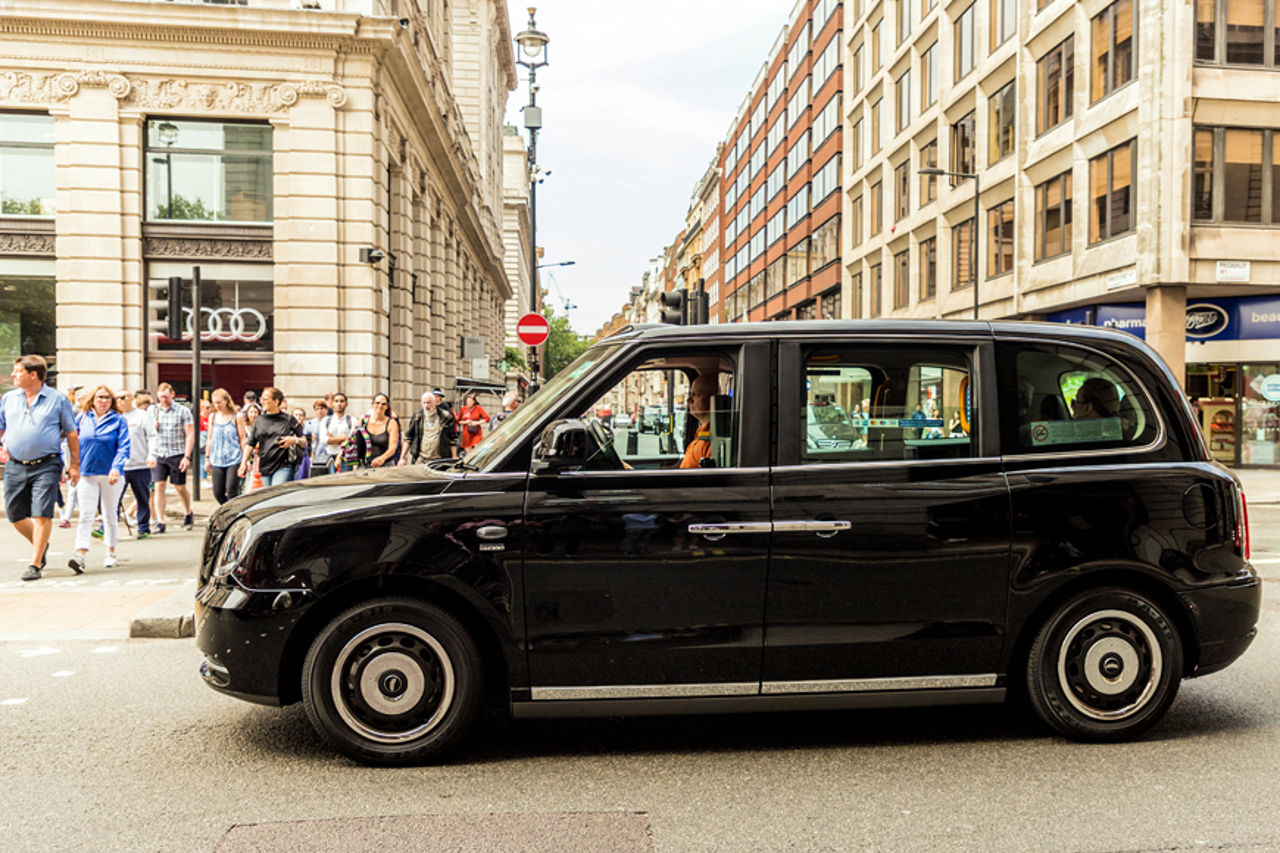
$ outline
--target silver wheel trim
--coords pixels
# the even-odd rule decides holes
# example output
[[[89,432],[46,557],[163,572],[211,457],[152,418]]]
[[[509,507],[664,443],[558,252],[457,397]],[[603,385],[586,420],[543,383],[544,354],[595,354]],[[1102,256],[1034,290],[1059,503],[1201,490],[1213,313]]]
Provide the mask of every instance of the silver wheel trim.
[[[351,730],[369,740],[386,744],[400,744],[419,738],[433,729],[451,707],[455,685],[454,672],[451,659],[436,638],[418,627],[403,623],[383,623],[363,630],[349,641],[338,654],[333,665],[330,684],[331,696],[338,714]],[[373,637],[389,632],[403,633],[414,637],[430,648],[437,658],[443,678],[443,691],[435,713],[422,725],[403,732],[388,732],[373,728],[358,719],[347,705],[342,684],[346,666],[355,650]],[[380,694],[377,685],[378,677],[393,666],[380,666],[376,673],[364,673],[358,686],[366,701],[373,707],[383,713],[388,702],[395,704],[405,700],[390,700]],[[419,699],[426,686],[420,663],[400,652],[386,652],[385,656],[394,658],[393,664],[411,663],[412,667],[404,672],[409,683],[404,696],[416,691]]]
[[[1124,719],[1144,707],[1154,692],[1162,674],[1162,654],[1156,635],[1144,621],[1130,613],[1119,610],[1104,610],[1088,614],[1070,629],[1059,644],[1057,669],[1060,687],[1067,700],[1075,709],[1089,718],[1101,721],[1115,721]],[[1147,644],[1152,659],[1147,682],[1138,698],[1130,705],[1111,711],[1103,711],[1083,703],[1076,694],[1067,677],[1066,668],[1068,656],[1067,651],[1078,634],[1088,625],[1109,619],[1120,621],[1137,628]],[[1107,643],[1106,647],[1096,652],[1092,646],[1081,663],[1086,667],[1085,678],[1097,692],[1110,695],[1122,692],[1132,686],[1134,678],[1129,679],[1128,684],[1121,686],[1097,672],[1087,669],[1090,664],[1097,664],[1105,653],[1117,651],[1117,645],[1124,646],[1128,654],[1122,654],[1126,671],[1136,667],[1138,655],[1132,647],[1117,638],[1102,638],[1095,646]]]

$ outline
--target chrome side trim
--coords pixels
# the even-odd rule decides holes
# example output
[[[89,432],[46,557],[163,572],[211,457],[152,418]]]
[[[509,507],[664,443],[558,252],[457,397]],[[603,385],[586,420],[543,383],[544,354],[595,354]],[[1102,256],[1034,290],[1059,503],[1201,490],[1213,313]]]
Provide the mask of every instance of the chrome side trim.
[[[851,522],[846,520],[833,520],[829,521],[817,520],[794,520],[790,521],[773,521],[773,532],[833,532],[850,530],[852,526]]]
[[[768,533],[774,529],[772,522],[740,522],[718,523],[693,523],[688,526],[688,532],[695,534],[717,534],[722,535],[730,533]]]
[[[754,696],[760,693],[760,685],[756,682],[744,683],[676,684],[614,685],[570,687],[531,687],[531,697],[533,701],[566,700],[657,698],[687,698],[725,696]]]
[[[997,681],[997,674],[986,674],[872,678],[763,682],[761,693],[766,694],[876,692],[882,691],[993,687]]]
[[[817,468],[827,471],[832,470],[856,470],[907,466],[908,467],[950,465],[997,465],[1001,463],[1001,457],[973,457],[938,459],[933,460],[925,459],[879,460],[828,462],[813,462],[791,465],[775,465],[771,470],[775,472],[812,472]]]

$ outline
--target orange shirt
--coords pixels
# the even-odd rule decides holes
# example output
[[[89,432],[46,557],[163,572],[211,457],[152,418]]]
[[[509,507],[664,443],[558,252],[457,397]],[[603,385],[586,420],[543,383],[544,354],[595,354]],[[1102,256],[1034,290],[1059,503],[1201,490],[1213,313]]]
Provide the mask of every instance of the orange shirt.
[[[697,432],[694,439],[686,449],[680,468],[698,468],[702,459],[709,458],[711,450],[710,440],[711,436],[709,427],[702,427]]]

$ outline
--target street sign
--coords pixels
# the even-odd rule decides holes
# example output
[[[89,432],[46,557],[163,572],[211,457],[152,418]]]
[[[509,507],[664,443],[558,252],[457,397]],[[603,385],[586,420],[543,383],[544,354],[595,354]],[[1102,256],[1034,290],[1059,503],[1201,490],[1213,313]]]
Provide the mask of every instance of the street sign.
[[[522,343],[528,346],[537,346],[545,342],[549,336],[549,325],[547,319],[538,313],[527,313],[520,318],[517,324],[517,336]]]

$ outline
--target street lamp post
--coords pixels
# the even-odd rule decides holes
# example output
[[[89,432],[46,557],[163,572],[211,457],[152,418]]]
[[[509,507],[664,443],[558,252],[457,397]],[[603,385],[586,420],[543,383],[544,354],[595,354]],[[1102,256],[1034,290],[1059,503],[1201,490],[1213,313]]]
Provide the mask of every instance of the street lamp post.
[[[178,127],[171,122],[165,120],[156,127],[158,139],[168,150],[176,143],[179,131]],[[166,173],[166,183],[167,211],[164,219],[174,219],[173,206],[172,173],[172,152],[167,150],[165,155]]]
[[[541,109],[536,105],[536,95],[539,88],[536,82],[536,69],[548,64],[547,35],[537,30],[535,19],[536,7],[528,7],[529,17],[527,28],[515,37],[518,46],[516,63],[527,68],[529,73],[529,104],[522,109],[525,127],[529,134],[528,158],[530,202],[530,238],[529,255],[530,295],[529,312],[536,312],[538,304],[536,190],[538,175],[536,152],[537,131],[542,127]],[[529,347],[531,387],[537,389],[538,365],[536,347]]]
[[[918,170],[918,174],[924,176],[946,176],[964,179],[972,179],[974,183],[974,203],[973,232],[971,246],[971,278],[973,289],[973,316],[975,320],[979,319],[978,271],[980,223],[980,177],[976,172],[970,173],[948,171],[933,167],[923,167]]]

